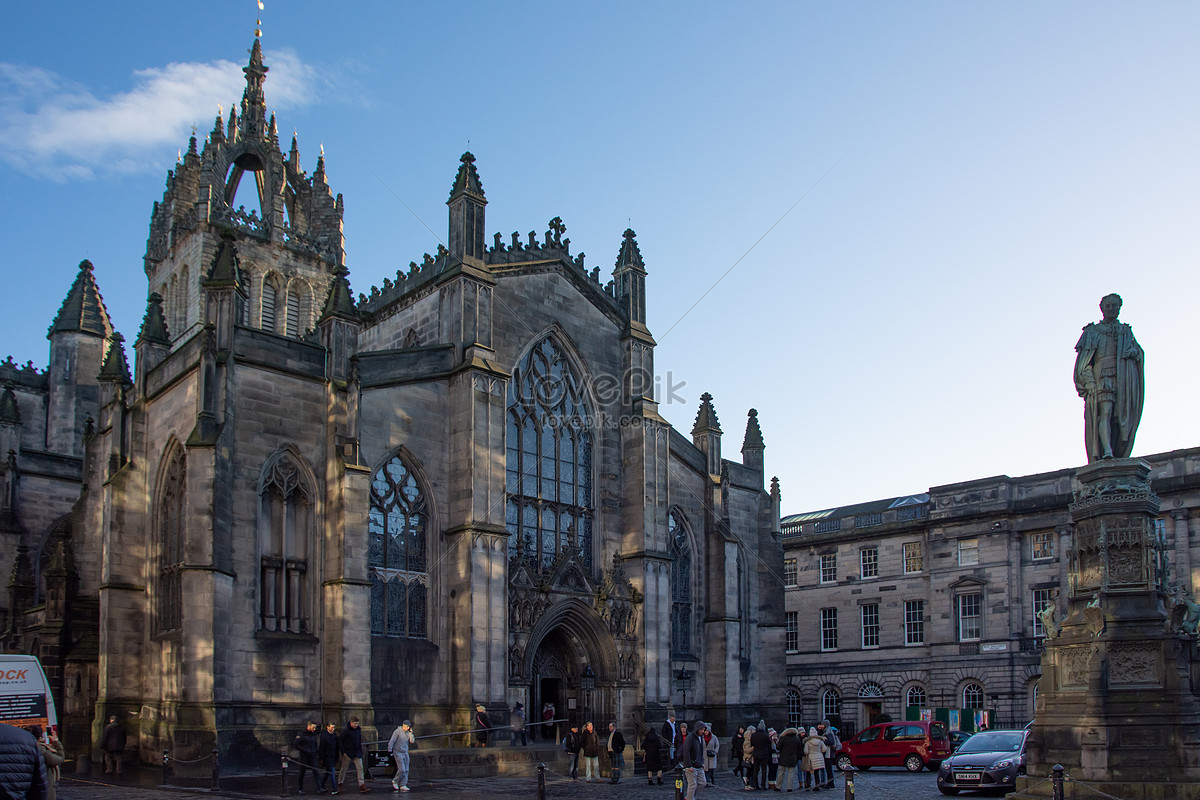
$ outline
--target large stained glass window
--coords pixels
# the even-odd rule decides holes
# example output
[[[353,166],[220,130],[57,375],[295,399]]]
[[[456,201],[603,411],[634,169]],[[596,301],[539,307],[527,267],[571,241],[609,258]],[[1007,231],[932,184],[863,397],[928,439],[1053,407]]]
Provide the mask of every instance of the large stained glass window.
[[[673,510],[668,514],[668,527],[671,561],[671,655],[682,656],[692,654],[692,554],[684,522],[677,511]]]
[[[580,381],[553,342],[547,337],[534,347],[514,371],[509,387],[506,438],[506,525],[509,532],[509,555],[530,560],[539,571],[550,567],[560,552],[570,549],[578,551],[584,563],[592,564],[592,515],[591,502],[592,440]]]
[[[427,595],[428,591],[427,544],[428,513],[424,495],[410,467],[397,454],[374,474],[371,485],[369,525],[368,560],[371,584],[371,628],[372,634],[416,638],[427,638]]]

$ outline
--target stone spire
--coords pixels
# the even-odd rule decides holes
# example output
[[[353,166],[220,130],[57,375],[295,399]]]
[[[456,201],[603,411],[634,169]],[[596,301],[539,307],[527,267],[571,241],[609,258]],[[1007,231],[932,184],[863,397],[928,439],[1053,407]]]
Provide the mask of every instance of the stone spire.
[[[170,338],[162,306],[163,297],[156,292],[151,292],[148,299],[148,303],[138,337],[135,343],[135,348],[144,343],[166,346],[170,346]]]
[[[615,291],[618,302],[630,322],[639,324],[644,327],[646,320],[645,284],[646,272],[635,233],[632,229],[625,229],[621,248],[613,271]]]
[[[485,235],[485,207],[487,202],[475,165],[475,158],[469,151],[460,157],[460,165],[447,204],[449,208],[449,250],[452,256],[460,258],[466,263],[473,261],[482,268],[485,255],[484,241]]]
[[[90,334],[102,338],[107,337],[112,331],[112,325],[93,275],[93,264],[86,259],[79,263],[79,271],[48,333],[48,339],[52,334],[73,332]]]
[[[241,103],[240,132],[242,136],[257,140],[266,138],[266,105],[263,87],[264,80],[269,68],[263,64],[261,43],[257,35],[250,51],[250,57],[248,65],[242,69],[246,77],[246,85]]]
[[[351,288],[348,282],[349,271],[344,265],[340,265],[337,269],[334,280],[318,322],[334,317],[355,321],[359,321],[359,315],[354,305]]]
[[[758,411],[752,408],[748,413],[748,419],[742,448],[743,462],[744,466],[763,472],[764,461],[763,457],[765,446],[757,417]]]
[[[712,404],[713,396],[706,392],[701,395],[701,404],[692,431],[693,437],[709,432],[722,433],[716,413]]]
[[[692,432],[693,442],[698,449],[706,455],[707,468],[710,475],[719,476],[721,472],[721,438],[722,434],[714,407],[711,394],[705,392],[701,397],[701,403]]]
[[[119,332],[113,332],[109,337],[109,348],[98,377],[101,382],[121,383],[127,385],[133,384],[124,349],[124,338]]]

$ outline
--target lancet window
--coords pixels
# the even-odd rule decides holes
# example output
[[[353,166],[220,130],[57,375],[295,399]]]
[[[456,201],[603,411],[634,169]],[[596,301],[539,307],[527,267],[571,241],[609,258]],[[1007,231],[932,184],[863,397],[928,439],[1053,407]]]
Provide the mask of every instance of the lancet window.
[[[674,656],[692,655],[692,569],[693,557],[686,526],[679,512],[673,509],[668,516],[668,528],[671,562],[671,651]]]
[[[158,574],[156,579],[155,606],[155,632],[162,633],[177,630],[181,627],[182,587],[182,572],[184,557],[184,528],[186,516],[186,465],[184,452],[177,446],[171,455],[164,473],[158,499],[157,518],[159,545]]]
[[[314,491],[295,462],[285,455],[274,461],[265,472],[260,491],[260,628],[269,631],[295,633],[311,633],[309,573],[310,551],[312,547]]]
[[[509,532],[509,555],[529,559],[540,571],[549,567],[563,550],[575,550],[589,566],[592,559],[592,440],[580,381],[550,337],[535,345],[514,371],[509,387],[506,438],[506,525]]]
[[[371,631],[376,635],[416,638],[427,638],[427,598],[428,594],[427,535],[429,516],[425,496],[412,469],[399,454],[374,473],[371,485],[369,524],[368,561],[371,584]]]

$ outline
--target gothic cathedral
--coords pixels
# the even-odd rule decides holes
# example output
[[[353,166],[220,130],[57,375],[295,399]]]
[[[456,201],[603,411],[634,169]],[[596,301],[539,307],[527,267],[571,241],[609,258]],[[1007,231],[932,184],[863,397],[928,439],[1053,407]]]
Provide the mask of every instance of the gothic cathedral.
[[[463,154],[450,194],[447,244],[355,300],[344,263],[343,200],[328,187],[323,155],[311,176],[302,169],[295,139],[285,155],[263,94],[268,68],[255,38],[241,103],[178,161],[152,214],[145,263],[149,299],[129,370],[123,336],[112,328],[90,263],[84,262],[51,327],[49,367],[0,362],[0,542],[0,568],[10,577],[2,602],[4,649],[39,654],[55,687],[67,749],[85,751],[110,713],[121,714],[147,759],[167,748],[179,759],[220,751],[235,759],[279,752],[308,718],[359,715],[369,733],[409,717],[425,731],[465,729],[476,702],[502,713],[515,702],[637,730],[637,722],[658,723],[670,709],[726,727],[781,711],[785,678],[778,483],[764,483],[764,438],[750,409],[739,463],[722,458],[722,431],[710,395],[704,395],[689,439],[660,417],[653,395],[654,340],[646,325],[647,271],[632,229],[621,237],[611,282],[573,256],[557,217],[543,237],[485,238],[485,194],[472,154]],[[241,181],[251,181],[259,208],[232,207]],[[692,675],[684,708],[678,674]]]

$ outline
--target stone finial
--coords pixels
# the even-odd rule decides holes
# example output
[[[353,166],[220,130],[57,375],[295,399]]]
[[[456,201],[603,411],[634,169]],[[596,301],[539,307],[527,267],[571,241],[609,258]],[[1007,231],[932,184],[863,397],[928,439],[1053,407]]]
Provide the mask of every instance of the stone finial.
[[[770,495],[777,504],[781,499],[780,483],[777,476],[773,476],[770,483]]]
[[[486,202],[484,193],[475,164],[475,157],[468,151],[463,154],[460,159],[460,165],[450,195],[450,201],[461,194],[471,194],[478,200]]]
[[[765,446],[757,417],[759,412],[753,408],[748,411],[748,419],[742,449],[743,454],[749,449],[763,450]]]
[[[622,244],[614,268],[614,274],[629,269],[639,270],[645,272],[644,264],[636,238],[636,234],[630,227],[624,231]]]
[[[701,395],[701,403],[692,432],[694,436],[709,432],[722,433],[716,413],[712,403],[712,395],[706,392]]]

